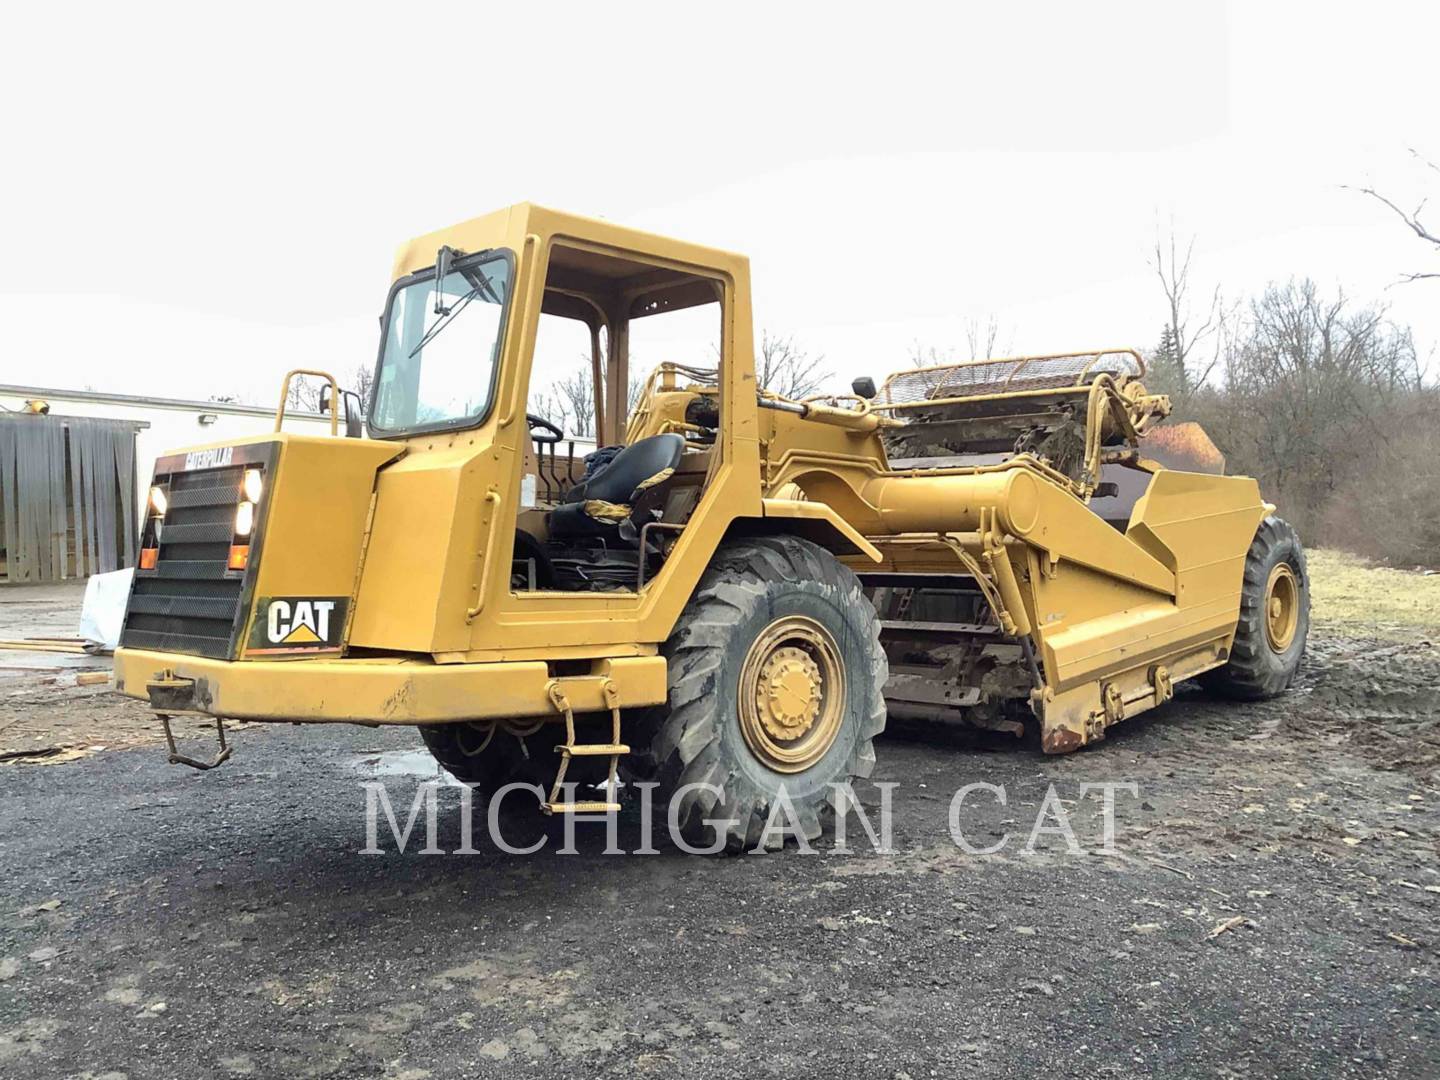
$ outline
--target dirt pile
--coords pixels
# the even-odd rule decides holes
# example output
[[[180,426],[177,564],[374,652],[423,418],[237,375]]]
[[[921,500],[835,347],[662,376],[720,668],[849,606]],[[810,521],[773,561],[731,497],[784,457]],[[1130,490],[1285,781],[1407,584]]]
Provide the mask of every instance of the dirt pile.
[[[1440,650],[1428,641],[1396,643],[1379,639],[1312,635],[1306,660],[1299,677],[1299,700],[1288,703],[1284,726],[1298,734],[1356,750],[1380,768],[1402,770],[1431,781],[1440,780]]]

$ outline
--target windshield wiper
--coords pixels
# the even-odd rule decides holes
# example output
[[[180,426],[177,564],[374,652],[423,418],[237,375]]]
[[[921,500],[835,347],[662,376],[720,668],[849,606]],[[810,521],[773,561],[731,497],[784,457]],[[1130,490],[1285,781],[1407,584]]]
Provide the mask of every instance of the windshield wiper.
[[[478,270],[477,276],[469,279],[475,282],[474,287],[460,298],[454,305],[444,310],[444,314],[439,317],[424,334],[418,343],[407,355],[407,359],[412,359],[447,325],[454,319],[475,296],[483,292],[487,299],[499,306],[502,302],[482,270]],[[437,293],[440,287],[440,280],[437,278]]]
[[[483,292],[487,299],[498,305],[502,304],[502,300],[493,288],[483,269],[476,267],[477,276],[469,279],[475,282],[475,288]],[[469,278],[469,271],[461,271]]]
[[[451,323],[456,317],[481,290],[481,286],[477,285],[468,292],[430,326],[415,346],[407,355],[407,359],[413,359],[443,328]]]

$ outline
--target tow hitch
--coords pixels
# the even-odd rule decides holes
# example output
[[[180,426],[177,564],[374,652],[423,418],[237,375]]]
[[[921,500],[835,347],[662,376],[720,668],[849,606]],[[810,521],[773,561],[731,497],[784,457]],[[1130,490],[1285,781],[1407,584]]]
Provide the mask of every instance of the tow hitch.
[[[203,683],[197,684],[196,680],[178,677],[168,669],[146,684],[150,706],[162,725],[169,751],[168,763],[186,765],[199,770],[213,769],[230,758],[233,749],[227,744],[222,717],[214,717],[219,747],[216,756],[208,762],[182,754],[178,750],[170,722],[174,715],[191,715],[210,718],[210,714],[197,707],[207,697]]]

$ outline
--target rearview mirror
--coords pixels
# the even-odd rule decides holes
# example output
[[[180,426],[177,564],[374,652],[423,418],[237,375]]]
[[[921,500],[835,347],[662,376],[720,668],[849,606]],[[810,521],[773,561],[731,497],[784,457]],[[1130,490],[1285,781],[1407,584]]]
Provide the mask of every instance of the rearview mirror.
[[[363,407],[358,392],[347,390],[341,392],[345,405],[345,422],[346,438],[359,438],[363,436]]]
[[[328,414],[332,407],[330,383],[327,381],[322,385],[317,409],[320,414]]]
[[[852,391],[858,397],[869,400],[874,398],[877,393],[877,388],[873,378],[868,376],[856,377],[852,382]]]

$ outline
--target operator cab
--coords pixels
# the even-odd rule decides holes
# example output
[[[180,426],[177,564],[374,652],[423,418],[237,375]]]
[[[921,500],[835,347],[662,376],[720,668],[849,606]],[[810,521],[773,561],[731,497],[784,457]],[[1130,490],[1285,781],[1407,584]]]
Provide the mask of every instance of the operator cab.
[[[714,461],[719,423],[718,371],[712,366],[720,351],[722,283],[692,273],[650,265],[634,254],[617,255],[556,244],[551,252],[530,374],[530,450],[524,466],[511,581],[515,591],[636,591],[659,569],[695,509]],[[643,361],[667,360],[644,382],[629,375],[631,358]],[[710,362],[710,368],[674,362],[691,359]]]
[[[514,438],[504,403],[522,395],[528,426],[515,463],[500,476],[493,496],[514,515],[511,592],[638,592],[680,539],[723,452],[720,439],[722,331],[727,282],[720,274],[629,248],[612,247],[570,236],[555,236],[540,250],[530,247],[459,251],[452,232],[438,248],[435,264],[399,277],[392,287],[383,322],[381,353],[368,415],[371,437],[423,441],[423,450],[453,445],[467,432],[488,427],[497,442]],[[532,301],[532,267],[543,274],[537,313]],[[632,360],[656,371],[649,379],[632,378]]]

